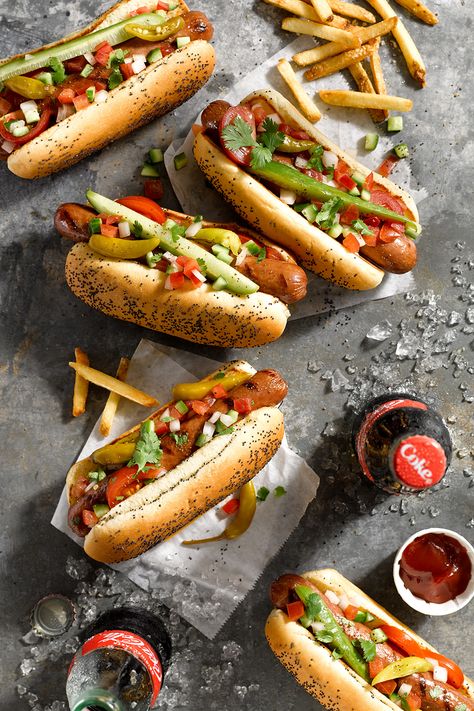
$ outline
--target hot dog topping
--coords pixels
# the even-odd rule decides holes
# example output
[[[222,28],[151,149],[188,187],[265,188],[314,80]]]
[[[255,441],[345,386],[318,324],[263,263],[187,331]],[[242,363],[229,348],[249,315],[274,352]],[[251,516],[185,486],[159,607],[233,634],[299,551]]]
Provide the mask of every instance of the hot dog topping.
[[[416,262],[416,248],[408,249],[405,243],[419,234],[419,227],[406,215],[407,211],[403,202],[375,183],[373,173],[366,176],[350,169],[349,165],[319,144],[304,132],[295,130],[284,122],[264,101],[235,107],[225,106],[225,102],[214,102],[203,111],[202,118],[205,128],[213,139],[218,141],[229,158],[265,181],[268,188],[277,194],[282,201],[334,239],[340,240],[349,252],[372,250],[367,255],[389,271],[401,273],[411,270]],[[397,248],[386,254],[387,245],[397,242]],[[402,256],[399,260],[393,254],[401,250]],[[218,135],[214,128],[218,121]]]
[[[401,628],[387,625],[360,606],[357,600],[352,601],[344,594],[336,594],[330,590],[323,591],[314,583],[300,576],[289,574],[282,576],[272,583],[270,594],[273,605],[286,613],[290,620],[302,625],[312,633],[317,641],[331,649],[333,657],[342,659],[358,674],[405,711],[460,711],[474,711],[474,700],[466,695],[462,689],[464,678],[461,670],[453,661],[422,646]]]

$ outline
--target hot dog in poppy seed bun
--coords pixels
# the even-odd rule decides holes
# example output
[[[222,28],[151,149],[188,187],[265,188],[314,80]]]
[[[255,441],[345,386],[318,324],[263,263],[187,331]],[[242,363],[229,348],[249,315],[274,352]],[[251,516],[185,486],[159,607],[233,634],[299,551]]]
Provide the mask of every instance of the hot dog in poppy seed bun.
[[[261,345],[279,337],[285,328],[290,314],[287,305],[304,298],[306,292],[307,276],[286,251],[273,245],[250,230],[235,224],[213,223],[162,208],[147,198],[135,196],[123,199],[124,205],[107,200],[107,211],[121,210],[125,204],[135,207],[130,224],[134,230],[145,214],[155,219],[155,226],[177,225],[185,235],[179,239],[199,252],[203,259],[213,258],[217,270],[225,268],[250,287],[248,293],[239,293],[240,281],[236,286],[237,291],[225,287],[224,273],[219,281],[208,274],[197,252],[192,262],[181,256],[178,261],[159,243],[152,254],[144,254],[138,259],[114,257],[106,248],[117,241],[120,248],[140,248],[144,241],[138,238],[117,240],[106,235],[90,234],[90,226],[98,214],[93,208],[73,203],[62,204],[56,211],[55,226],[61,235],[76,242],[66,258],[66,280],[73,293],[89,305],[112,316],[198,343],[228,347],[245,347]],[[124,226],[99,224],[103,232],[117,231]],[[176,242],[165,243],[173,250]],[[197,274],[189,270],[194,265]],[[168,273],[176,268],[176,275]]]
[[[293,251],[301,265],[327,279],[347,288],[362,290],[376,287],[381,281],[385,272],[404,273],[411,270],[416,262],[416,244],[403,230],[408,229],[413,238],[419,232],[417,208],[411,196],[392,182],[361,165],[327,138],[309,122],[278,92],[268,89],[254,92],[245,98],[238,107],[232,107],[226,102],[214,102],[201,113],[204,130],[195,136],[194,155],[199,166],[211,183],[232,205],[241,216],[258,231]],[[259,152],[260,161],[254,164],[255,150]],[[266,146],[270,147],[266,157],[262,155]],[[319,197],[314,197],[315,186]]]
[[[176,386],[173,392],[175,399],[117,439],[70,467],[66,481],[67,498],[70,506],[68,519],[71,529],[84,539],[85,552],[97,561],[109,563],[130,559],[169,537],[250,481],[269,461],[280,446],[284,434],[283,417],[277,406],[287,393],[287,385],[278,372],[269,369],[256,372],[246,361],[235,361],[225,365],[199,382]]]
[[[281,662],[303,687],[325,707],[331,711],[378,711],[402,709],[413,711],[474,711],[474,686],[453,661],[441,655],[431,646],[335,570],[324,569],[299,575],[283,575],[271,585],[270,597],[275,608],[267,619],[265,631],[270,647]],[[373,685],[380,673],[386,677]]]
[[[214,51],[208,40],[212,37],[213,27],[203,13],[189,12],[184,0],[121,0],[83,30],[61,40],[23,55],[8,58],[0,62],[0,80],[5,82],[0,94],[0,155],[13,173],[22,178],[40,178],[70,166],[115,140],[175,108],[187,100],[203,86],[212,74],[215,63]],[[108,29],[128,19],[134,24],[148,32],[149,23],[159,22],[176,31],[168,36],[164,28],[162,42],[143,39],[119,27],[120,34],[113,36]],[[70,42],[79,42],[76,56],[73,48],[60,63],[50,66],[48,53],[64,52]],[[85,48],[79,43],[89,35],[99,32],[97,45]],[[26,111],[33,109],[38,113],[28,115],[21,111],[27,101]],[[30,72],[30,62],[42,65]],[[8,129],[12,127],[11,118],[14,122],[15,135]],[[100,30],[110,33],[101,36]],[[26,66],[22,70],[22,56]]]

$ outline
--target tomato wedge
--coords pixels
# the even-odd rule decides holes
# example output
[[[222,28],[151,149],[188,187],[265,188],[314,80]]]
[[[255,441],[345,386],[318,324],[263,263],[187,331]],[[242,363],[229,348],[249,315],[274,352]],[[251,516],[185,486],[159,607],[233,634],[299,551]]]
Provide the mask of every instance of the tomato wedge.
[[[149,198],[142,196],[129,196],[119,199],[117,199],[116,202],[160,224],[163,224],[167,219],[165,214],[161,207],[155,202]]]
[[[14,112],[14,114],[6,114],[0,121],[0,135],[6,140],[16,145],[16,146],[23,145],[42,133],[48,126],[52,111],[51,105],[48,103],[44,103],[41,110],[40,120],[33,126],[25,136],[16,137],[9,131],[5,127],[4,123],[13,119],[17,119],[20,112]]]
[[[239,116],[250,128],[252,136],[255,141],[256,137],[256,128],[254,116],[249,108],[244,106],[236,106],[234,107],[229,107],[220,120],[218,129],[221,143],[223,149],[229,158],[235,162],[244,165],[249,165],[253,148],[252,146],[245,146],[233,149],[227,147],[224,140],[223,132],[226,127],[234,123]]]
[[[110,475],[106,493],[108,506],[112,508],[117,505],[124,499],[136,492],[141,488],[143,480],[156,478],[167,471],[163,468],[151,468],[146,471],[142,471],[137,474],[137,465],[130,467],[124,467]]]
[[[371,202],[382,206],[399,214],[403,215],[405,212],[405,206],[401,200],[389,194],[386,190],[382,189],[376,189],[371,191]]]
[[[383,625],[380,629],[387,635],[388,639],[408,655],[417,657],[434,659],[443,667],[448,671],[448,681],[454,688],[459,688],[463,685],[464,677],[462,670],[451,660],[442,655],[425,648],[418,643],[408,634],[405,631],[393,626]]]
[[[291,602],[287,604],[286,609],[287,607],[287,614],[290,621],[295,621],[302,617],[305,613],[305,609],[304,604],[300,601],[294,601],[296,602]]]
[[[394,156],[387,156],[375,171],[375,172],[384,177],[388,177],[396,164],[398,163],[399,159]]]

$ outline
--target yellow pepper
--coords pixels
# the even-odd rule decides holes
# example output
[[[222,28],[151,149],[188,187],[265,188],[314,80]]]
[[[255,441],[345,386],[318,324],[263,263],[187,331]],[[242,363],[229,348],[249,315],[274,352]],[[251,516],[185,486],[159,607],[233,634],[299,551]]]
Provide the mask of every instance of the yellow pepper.
[[[154,250],[160,244],[160,238],[156,237],[145,239],[129,240],[105,236],[97,233],[90,236],[89,246],[95,251],[104,256],[120,259],[137,259],[144,256],[149,252]]]
[[[406,657],[391,663],[387,666],[378,674],[373,678],[372,683],[373,686],[382,682],[407,676],[416,673],[420,673],[432,671],[434,665],[425,659],[418,657],[413,656],[409,657]]]
[[[240,492],[240,505],[237,514],[224,531],[219,535],[211,538],[183,541],[183,545],[194,545],[211,542],[215,542],[223,540],[230,540],[241,536],[249,527],[253,519],[256,509],[256,491],[252,480],[243,486]]]
[[[125,463],[129,461],[133,455],[135,448],[135,441],[129,441],[127,437],[127,440],[123,440],[107,445],[95,451],[92,457],[95,463],[103,465],[115,465]]]
[[[137,23],[126,24],[125,28],[126,32],[131,35],[139,38],[143,40],[154,42],[164,40],[179,31],[184,25],[184,19],[180,16],[171,18],[160,25],[141,25]]]
[[[296,153],[306,151],[315,146],[315,142],[312,140],[299,139],[295,139],[287,135],[285,135],[283,142],[278,146],[277,151],[285,153]]]
[[[39,80],[29,77],[21,76],[17,76],[5,81],[5,86],[16,93],[25,98],[33,100],[42,99],[49,95],[54,88],[49,87]]]
[[[230,249],[233,255],[238,255],[241,249],[241,243],[240,239],[236,233],[230,230],[222,228],[203,228],[197,232],[197,233],[193,239],[211,243],[214,244],[219,244]]]
[[[215,386],[220,385],[227,391],[245,382],[251,378],[251,374],[240,371],[234,371],[221,378],[216,378],[198,381],[193,383],[183,383],[175,385],[173,389],[173,400],[199,400],[206,396]]]

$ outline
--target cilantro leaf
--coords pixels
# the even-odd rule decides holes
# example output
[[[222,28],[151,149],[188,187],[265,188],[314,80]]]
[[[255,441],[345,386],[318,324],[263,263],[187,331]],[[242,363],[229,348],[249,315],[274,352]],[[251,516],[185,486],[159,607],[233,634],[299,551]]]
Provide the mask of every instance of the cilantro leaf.
[[[141,238],[142,237],[143,229],[142,225],[137,221],[134,221],[132,229],[133,233],[137,238]]]
[[[115,69],[119,67],[120,64],[124,63],[126,55],[129,53],[119,48],[112,52],[109,57],[108,63],[108,67]]]
[[[310,617],[312,621],[316,620],[321,610],[322,606],[322,601],[320,596],[316,593],[312,592],[306,599],[304,602],[306,610],[306,614]]]
[[[310,149],[310,158],[308,162],[308,166],[318,171],[319,172],[323,172],[324,168],[322,161],[322,157],[324,150],[323,145],[316,145]]]
[[[316,632],[315,635],[316,639],[320,642],[324,644],[329,644],[333,641],[333,637],[332,634],[326,631],[322,630],[323,631]]]
[[[222,136],[225,147],[231,150],[237,150],[243,147],[251,147],[256,146],[256,142],[252,134],[252,130],[248,123],[239,116],[237,116],[234,121],[225,127],[222,132]]]
[[[141,426],[140,431],[140,435],[135,447],[134,453],[127,466],[138,465],[137,473],[147,470],[146,464],[160,464],[162,456],[161,444],[160,440],[154,431],[150,429],[149,421],[145,421]]]
[[[287,493],[286,489],[282,486],[277,486],[274,490],[274,496],[277,497],[281,497]]]
[[[64,65],[57,57],[51,57],[48,61],[49,66],[52,70],[52,78],[54,84],[59,84],[65,80],[66,76]]]
[[[108,79],[108,90],[112,90],[121,84],[123,80],[123,76],[118,66],[113,68],[111,73]]]
[[[200,268],[202,274],[205,276],[207,271],[207,266],[205,260],[201,258],[198,258],[197,261]]]
[[[278,130],[278,126],[276,122],[271,119],[268,116],[263,122],[262,126],[264,130],[260,137],[260,140],[267,149],[273,154],[278,147],[284,142],[284,133]]]
[[[186,231],[186,227],[181,225],[176,224],[171,227],[170,233],[171,231],[171,237],[174,242],[177,242],[179,238],[180,237],[184,235]]]
[[[264,167],[266,164],[272,160],[272,153],[270,149],[262,145],[258,144],[252,149],[251,155],[251,160],[250,164],[252,168],[257,169]]]
[[[160,262],[163,257],[163,253],[162,252],[158,252],[156,253],[147,253],[146,258],[147,263],[150,268],[154,268],[158,262]]]
[[[268,496],[270,492],[268,488],[266,487],[260,487],[256,493],[256,497],[258,501],[265,501]]]
[[[266,247],[262,246],[257,255],[257,262],[261,262],[262,260],[266,258]]]
[[[360,234],[365,235],[372,235],[373,233],[371,229],[360,219],[357,219],[352,221],[352,225]]]
[[[376,655],[376,644],[371,640],[358,639],[358,640],[365,662],[369,662],[374,660]]]
[[[322,207],[319,211],[317,215],[315,220],[322,228],[327,229],[331,229],[334,225],[336,215],[342,205],[340,198],[333,198],[328,201],[324,203]]]
[[[172,438],[176,443],[179,448],[183,447],[187,444],[188,440],[188,434],[186,433],[179,434],[177,433],[172,433],[171,436]]]

